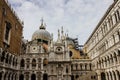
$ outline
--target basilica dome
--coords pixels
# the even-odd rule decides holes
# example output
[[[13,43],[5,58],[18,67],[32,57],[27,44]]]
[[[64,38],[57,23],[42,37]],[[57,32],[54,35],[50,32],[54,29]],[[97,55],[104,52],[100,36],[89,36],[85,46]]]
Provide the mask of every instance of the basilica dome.
[[[48,41],[51,39],[51,36],[49,32],[48,32],[42,22],[40,28],[40,29],[35,31],[32,36],[32,40],[39,39],[43,40]]]

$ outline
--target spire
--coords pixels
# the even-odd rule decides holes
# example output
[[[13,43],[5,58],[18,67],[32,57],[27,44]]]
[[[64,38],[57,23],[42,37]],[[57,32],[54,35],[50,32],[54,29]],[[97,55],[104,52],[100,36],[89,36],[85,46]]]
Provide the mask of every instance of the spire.
[[[63,27],[62,25],[61,30],[61,39],[64,40],[65,39]]]
[[[62,25],[61,30],[61,34],[63,35],[64,34],[63,27]]]
[[[58,28],[58,37],[57,42],[60,43],[60,30]]]
[[[60,30],[58,28],[58,38],[60,41]]]
[[[46,24],[43,23],[44,21],[42,17],[41,22],[40,29],[46,29],[45,26]]]

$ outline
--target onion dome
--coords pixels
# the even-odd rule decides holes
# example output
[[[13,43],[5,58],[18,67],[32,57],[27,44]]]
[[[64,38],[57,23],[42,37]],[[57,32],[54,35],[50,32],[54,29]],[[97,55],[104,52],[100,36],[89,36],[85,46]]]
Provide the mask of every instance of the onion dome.
[[[41,25],[39,29],[40,30],[36,30],[33,34],[32,37],[32,41],[33,40],[39,39],[47,41],[51,40],[51,36],[49,32],[48,32],[43,24],[43,20],[41,24]]]

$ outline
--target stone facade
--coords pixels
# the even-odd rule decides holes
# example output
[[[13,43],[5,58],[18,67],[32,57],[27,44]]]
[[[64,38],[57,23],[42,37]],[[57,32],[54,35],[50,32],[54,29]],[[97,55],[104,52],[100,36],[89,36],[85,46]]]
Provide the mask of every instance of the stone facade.
[[[118,0],[114,0],[114,2],[107,11],[93,32],[83,47],[82,49],[78,43],[78,39],[76,38],[74,39],[69,37],[68,34],[64,34],[64,31],[62,26],[61,30],[58,30],[58,37],[57,41],[53,41],[53,35],[52,35],[46,30],[46,26],[44,24],[42,19],[42,21],[39,29],[33,33],[33,35],[31,41],[29,41],[22,39],[22,33],[23,25],[9,5],[7,1],[8,0],[1,0],[0,3],[0,15],[0,80],[120,80],[120,44],[119,46],[120,40],[120,10],[119,6],[120,1]]]
[[[18,79],[17,70],[18,72],[18,55],[20,55],[21,47],[22,36],[23,26],[21,22],[18,18],[13,10],[8,3],[7,0],[0,0],[0,80],[13,80]]]
[[[120,6],[120,0],[115,0],[115,1],[109,8],[99,23],[96,28],[93,32],[92,34],[84,46],[85,50],[86,48],[86,53],[87,53],[90,58],[91,56],[93,67],[94,65],[93,70],[97,73],[98,77],[98,80],[120,80],[120,44],[119,46],[120,42],[120,9],[119,4]]]

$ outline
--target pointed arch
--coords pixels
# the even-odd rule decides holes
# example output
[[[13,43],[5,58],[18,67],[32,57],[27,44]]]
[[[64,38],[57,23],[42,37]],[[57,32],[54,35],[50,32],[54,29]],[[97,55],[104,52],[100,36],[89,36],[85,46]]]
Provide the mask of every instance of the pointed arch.
[[[36,60],[34,58],[32,61],[32,67],[36,67]]]
[[[36,80],[36,75],[34,74],[31,75],[31,80]]]
[[[72,57],[73,54],[72,51],[69,51],[69,57]]]
[[[19,75],[19,80],[24,80],[24,75],[22,74]]]
[[[71,75],[71,80],[74,80],[74,75]]]
[[[101,75],[101,80],[106,80],[106,76],[104,72],[102,72]]]
[[[25,62],[24,59],[21,59],[20,63],[20,67],[24,67],[25,66]]]
[[[8,63],[9,55],[7,52],[5,63]]]
[[[3,75],[2,77],[3,73],[1,71],[0,73],[0,80],[2,80],[2,79]]]
[[[48,75],[49,74],[45,73],[43,75],[43,80],[48,80]]]

